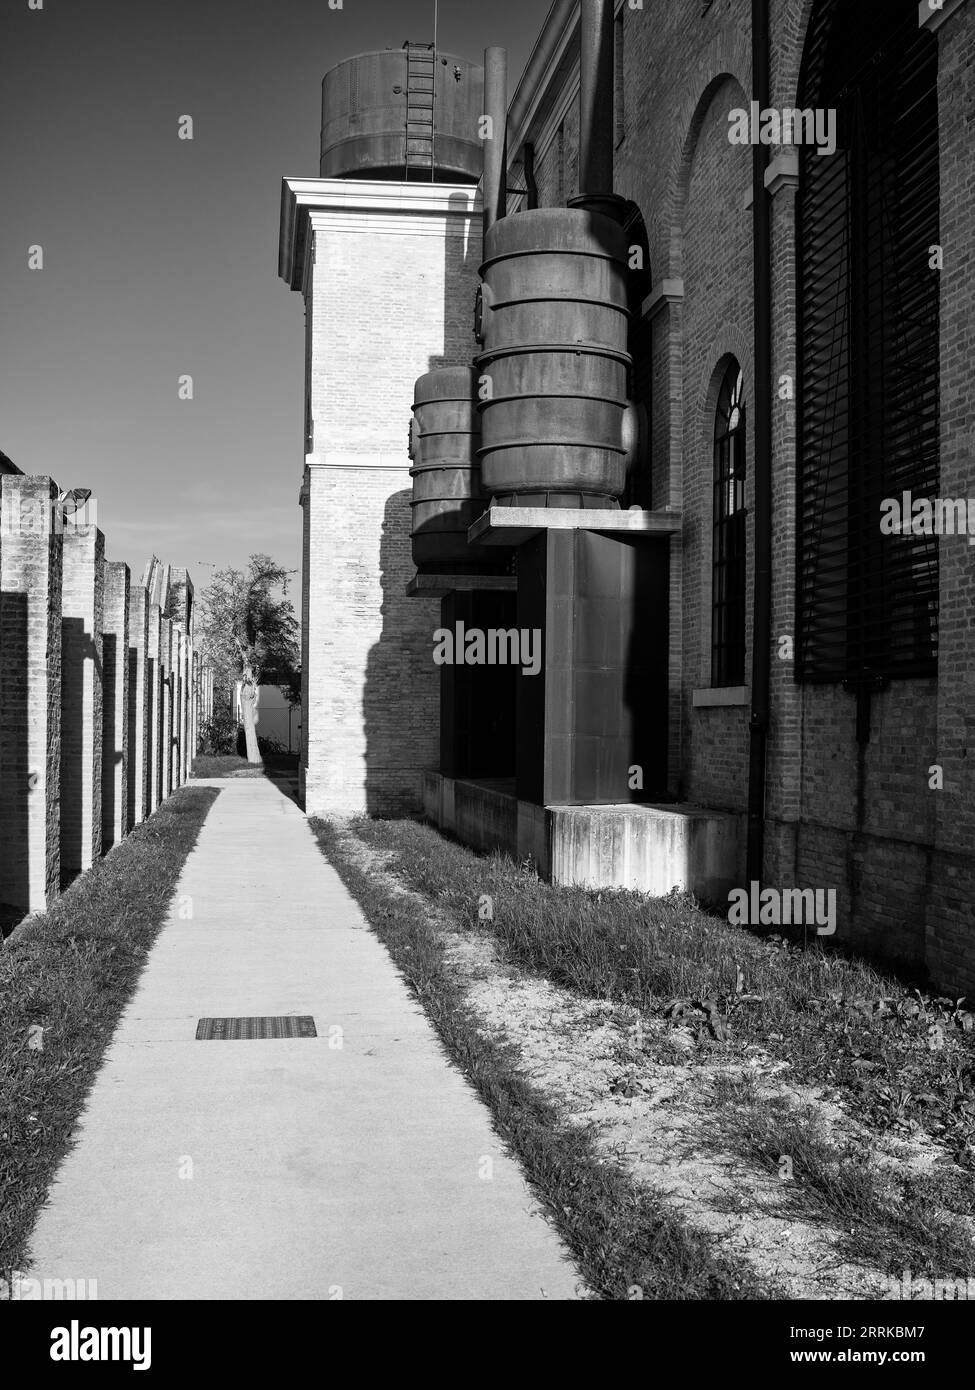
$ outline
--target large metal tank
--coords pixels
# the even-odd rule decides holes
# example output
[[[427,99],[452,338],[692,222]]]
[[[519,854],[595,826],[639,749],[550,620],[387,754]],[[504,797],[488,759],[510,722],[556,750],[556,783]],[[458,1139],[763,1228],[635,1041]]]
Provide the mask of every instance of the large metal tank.
[[[483,69],[454,54],[434,53],[427,44],[360,54],[335,66],[324,76],[320,176],[423,180],[436,182],[476,183],[481,175],[482,149],[477,129],[483,102]]]
[[[420,573],[484,573],[506,568],[507,558],[502,551],[467,544],[467,531],[487,506],[479,485],[476,447],[479,442],[479,421],[475,405],[473,369],[469,366],[438,368],[416,379],[410,437],[410,456],[413,461],[412,532],[412,557]]]
[[[625,487],[628,448],[623,429],[628,376],[627,240],[621,227],[600,213],[578,209],[549,208],[526,211],[497,221],[486,234],[477,333],[484,349],[477,359],[482,440],[479,454],[483,491],[498,502],[567,507],[616,507]]]

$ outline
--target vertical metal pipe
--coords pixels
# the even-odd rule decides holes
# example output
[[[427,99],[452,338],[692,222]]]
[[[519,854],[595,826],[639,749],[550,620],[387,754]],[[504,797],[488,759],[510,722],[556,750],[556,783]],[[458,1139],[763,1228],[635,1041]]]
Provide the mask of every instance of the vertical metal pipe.
[[[581,195],[611,194],[613,190],[614,129],[614,96],[615,74],[614,41],[615,9],[614,0],[580,0],[580,96],[579,175]]]
[[[755,402],[754,582],[746,880],[761,881],[764,861],[766,781],[770,691],[771,635],[771,500],[772,407],[771,228],[769,197],[765,184],[767,146],[757,142],[753,147],[753,242]],[[770,108],[769,0],[751,0],[753,96],[761,112]]]
[[[527,197],[527,210],[538,208],[538,192],[535,174],[535,156],[534,143],[526,141],[523,147],[523,165]]]
[[[482,182],[483,230],[485,235],[495,222],[505,216],[507,200],[506,184],[507,174],[507,147],[506,136],[507,114],[507,57],[505,48],[495,46],[484,49],[484,114],[490,118],[489,132],[483,140],[483,177]]]

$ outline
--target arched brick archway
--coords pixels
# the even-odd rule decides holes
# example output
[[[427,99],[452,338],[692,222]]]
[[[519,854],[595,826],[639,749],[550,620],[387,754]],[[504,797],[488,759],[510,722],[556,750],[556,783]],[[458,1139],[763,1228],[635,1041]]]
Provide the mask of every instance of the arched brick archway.
[[[724,86],[728,89],[729,107],[748,106],[745,84],[734,72],[724,70],[716,73],[706,84],[696,99],[686,104],[679,127],[683,133],[671,173],[667,223],[669,227],[667,273],[670,277],[681,278],[683,271],[683,240],[685,215],[690,179],[701,130],[717,94]]]
[[[797,104],[801,69],[808,30],[816,0],[784,0],[779,5],[772,24],[772,62],[771,103],[776,108],[793,107]]]

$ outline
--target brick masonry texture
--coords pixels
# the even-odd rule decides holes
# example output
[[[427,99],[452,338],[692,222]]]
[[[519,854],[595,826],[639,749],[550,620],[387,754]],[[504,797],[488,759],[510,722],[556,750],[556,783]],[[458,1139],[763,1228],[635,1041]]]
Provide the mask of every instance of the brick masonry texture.
[[[161,617],[159,641],[160,697],[159,746],[159,802],[168,798],[172,791],[173,682],[172,677],[173,623],[168,617]]]
[[[148,607],[147,674],[148,776],[148,803],[149,813],[155,810],[163,799],[161,789],[161,757],[162,739],[161,732],[162,710],[161,627],[161,612],[158,604],[150,603]]]
[[[778,660],[779,638],[795,634],[795,405],[777,397],[779,377],[796,375],[795,192],[786,184],[772,197],[773,374],[773,638],[765,877],[770,884],[837,888],[841,936],[872,952],[926,966],[936,982],[975,989],[975,732],[975,666],[972,650],[975,550],[960,537],[940,541],[940,651],[938,680],[898,680],[873,700],[871,740],[860,754],[855,737],[855,700],[838,686],[796,685],[790,660]],[[672,552],[672,792],[702,805],[744,814],[747,803],[748,706],[695,707],[691,693],[709,685],[712,443],[716,380],[728,353],[744,368],[746,404],[754,398],[750,185],[751,150],[727,142],[728,111],[748,105],[751,83],[748,7],[739,0],[717,0],[708,8],[688,2],[619,9],[623,28],[623,137],[616,149],[616,192],[637,202],[647,225],[653,282],[683,281],[683,296],[663,305],[652,322],[650,473],[654,506],[681,505],[684,533]],[[970,382],[975,333],[971,274],[975,211],[971,156],[971,113],[975,84],[975,6],[966,2],[938,28],[941,188],[941,496],[972,496],[973,421]],[[578,192],[578,42],[573,42],[542,92],[526,138],[534,142],[540,206],[556,205]],[[772,105],[794,107],[813,0],[771,0]],[[748,593],[752,585],[753,433],[748,428]],[[509,187],[524,186],[520,150],[514,150]],[[944,790],[929,789],[929,767],[943,767]],[[749,598],[745,680],[752,662],[751,602]]]
[[[129,674],[128,643],[130,573],[127,565],[119,562],[104,562],[104,603],[102,641],[103,679],[102,798],[102,847],[105,852],[123,838],[127,830],[128,798],[128,760],[129,756],[128,695]]]
[[[406,598],[404,588],[415,572],[410,552],[410,480],[407,444],[415,379],[434,367],[469,362],[475,350],[472,309],[480,252],[480,220],[470,217],[470,190],[446,192],[442,210],[420,215],[384,212],[372,224],[363,213],[312,215],[312,255],[306,285],[310,451],[303,490],[303,559],[302,630],[304,738],[300,779],[307,813],[404,815],[421,808],[421,771],[437,765],[439,672],[433,661],[433,631],[439,624],[439,601]]]
[[[146,589],[140,584],[135,584],[130,591],[128,642],[129,664],[129,729],[128,828],[132,828],[146,817],[148,803],[148,735],[147,712],[148,670],[147,656],[148,634],[148,606]]]
[[[76,527],[66,520],[63,542],[61,730],[61,876],[63,885],[88,868],[101,855],[103,666],[102,632],[104,595],[104,536],[94,525]]]
[[[311,246],[305,264],[307,437],[303,500],[303,650],[306,740],[300,773],[309,812],[397,814],[415,805],[419,769],[436,761],[437,685],[425,662],[435,605],[400,597],[409,574],[405,437],[413,377],[438,364],[471,360],[469,306],[478,251],[474,226],[466,243],[447,232],[441,244],[390,218],[315,209],[307,213]],[[714,414],[721,374],[732,356],[743,368],[746,410],[755,399],[751,185],[751,150],[728,141],[728,112],[749,105],[751,81],[749,10],[742,0],[647,2],[641,10],[618,4],[622,80],[617,92],[616,192],[635,202],[646,224],[652,283],[649,358],[636,368],[651,384],[649,456],[640,494],[684,516],[671,550],[668,751],[673,796],[737,815],[744,833],[748,777],[750,690],[738,703],[701,704],[710,683]],[[972,645],[975,549],[960,537],[940,541],[940,653],[937,679],[895,681],[872,700],[870,741],[857,745],[855,700],[838,685],[798,685],[787,641],[795,636],[797,406],[779,384],[798,377],[795,187],[786,178],[770,192],[772,320],[772,668],[766,799],[765,883],[837,890],[840,936],[860,948],[928,970],[936,984],[975,990],[975,803],[972,781],[975,674]],[[937,28],[941,203],[941,496],[964,497],[972,492],[971,365],[975,334],[971,277],[975,190],[971,169],[971,113],[975,80],[975,3],[963,3]],[[532,96],[530,127],[516,134],[533,145],[540,206],[557,206],[579,192],[578,41],[576,37]],[[771,0],[771,104],[795,107],[813,0]],[[753,664],[754,421],[748,421],[745,498],[747,543],[746,686]],[[508,188],[525,187],[523,150],[512,146]],[[941,769],[943,790],[928,786],[932,768]]]
[[[114,845],[158,803],[148,803],[153,730],[157,739],[157,788],[161,735],[158,694],[152,699],[160,670],[160,610],[140,583],[133,586],[127,565],[104,559],[105,540],[84,511],[65,517],[60,487],[52,479],[4,472],[0,482],[0,906],[5,913],[44,910],[68,883]],[[179,624],[166,622],[176,638],[179,716],[176,773],[180,784],[186,779],[202,713],[212,709],[212,672],[193,647],[193,585],[185,570],[173,570],[166,604],[179,615]]]
[[[61,650],[62,535],[49,522],[60,489],[48,478],[4,476],[2,482],[0,545],[0,743],[0,903],[30,911],[43,911],[60,890]],[[44,519],[36,526],[27,524],[26,515]]]

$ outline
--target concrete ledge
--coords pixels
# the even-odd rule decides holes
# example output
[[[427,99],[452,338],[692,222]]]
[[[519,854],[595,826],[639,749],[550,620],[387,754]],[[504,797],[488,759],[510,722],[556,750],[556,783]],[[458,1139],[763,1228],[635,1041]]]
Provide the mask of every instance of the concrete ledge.
[[[683,517],[680,511],[617,510],[504,506],[492,505],[468,530],[468,542],[492,545],[515,546],[522,544],[545,530],[562,530],[583,529],[603,533],[666,536],[680,533]]]
[[[750,692],[746,686],[734,687],[702,688],[692,691],[692,707],[724,707],[749,705],[750,701]]]
[[[514,854],[517,846],[518,803],[513,795],[476,782],[447,778],[436,772],[424,771],[422,792],[425,814],[442,829],[448,830],[473,848],[481,850],[499,849]]]
[[[434,770],[423,773],[424,811],[430,820],[480,851],[498,848],[522,860],[531,854],[541,875],[557,885],[591,888],[623,888],[663,897],[675,887],[690,892],[706,903],[725,904],[730,889],[736,885],[739,816],[690,805],[540,806],[518,800],[515,795],[486,784],[446,778]]]
[[[405,587],[406,596],[435,597],[444,596],[456,590],[469,591],[517,591],[517,576],[495,575],[454,575],[450,574],[436,575],[424,575],[416,574]]]
[[[684,297],[684,282],[681,278],[662,279],[653,287],[651,293],[643,302],[641,308],[642,316],[651,320],[671,304],[682,302]]]

